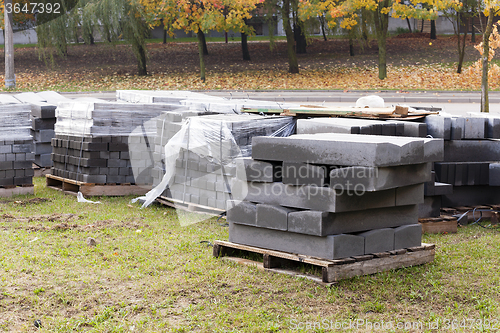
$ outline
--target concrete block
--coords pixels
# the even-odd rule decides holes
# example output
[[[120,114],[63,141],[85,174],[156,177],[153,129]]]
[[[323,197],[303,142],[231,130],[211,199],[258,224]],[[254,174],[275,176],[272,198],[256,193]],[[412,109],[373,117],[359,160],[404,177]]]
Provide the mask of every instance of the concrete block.
[[[390,207],[395,206],[396,202],[396,190],[392,189],[374,192],[356,193],[349,191],[337,191],[327,187],[307,186],[296,186],[279,183],[255,183],[257,182],[246,183],[239,181],[234,181],[232,188],[232,193],[235,199],[283,206],[297,208],[334,212],[354,211],[373,208]],[[423,195],[423,185],[422,187],[422,197]]]
[[[451,128],[450,139],[453,140],[460,140],[464,138],[465,130],[465,118],[461,117],[456,117],[452,118]]]
[[[324,186],[326,178],[328,175],[328,168],[325,166],[321,166],[304,163],[290,162],[283,162],[282,173],[282,181],[284,184],[297,185],[307,185]]]
[[[227,217],[226,215],[227,220],[235,223],[255,226],[257,219],[257,205],[251,202],[245,201],[229,200],[227,204],[228,209],[227,212]]]
[[[489,166],[489,185],[492,186],[500,186],[500,163],[490,163]]]
[[[461,140],[445,141],[444,146],[444,162],[468,162],[472,161],[476,162],[499,161],[500,159],[500,140],[494,139],[490,139],[486,140]]]
[[[438,196],[430,196],[424,197],[424,202],[418,205],[418,218],[439,217],[441,214],[440,210],[441,208],[441,196],[437,195]]]
[[[422,162],[436,162],[443,161],[444,159],[444,140],[440,139],[435,139],[423,138],[424,142],[424,158]],[[414,163],[418,163],[420,162],[416,162]]]
[[[488,186],[481,185],[477,186],[466,186],[454,187],[452,194],[445,195],[442,197],[443,203],[443,207],[473,206],[480,205],[490,204],[495,205],[500,202],[500,188],[495,186]]]
[[[427,134],[432,136],[432,138],[441,138],[445,140],[450,140],[451,136],[451,118],[438,115],[430,115],[424,118],[427,125]]]
[[[453,192],[453,185],[451,184],[443,183],[439,182],[435,182],[434,189],[434,195],[438,196],[452,194]]]
[[[365,254],[364,253],[364,238],[359,236],[343,234],[323,237],[314,236],[282,231],[255,227],[230,223],[229,230],[229,241],[235,243],[275,250],[327,259],[337,259]]]
[[[487,126],[486,119],[481,117],[465,117],[464,120],[465,122],[464,139],[481,139],[486,137],[487,130]]]
[[[421,245],[422,228],[420,224],[416,224],[412,225],[407,225],[399,227],[394,229],[394,249],[402,249],[419,246]]]
[[[280,163],[273,162],[275,163],[255,160],[249,157],[243,157],[235,159],[236,169],[236,177],[242,181],[259,182],[272,182],[281,181],[281,168]]]
[[[390,228],[384,228],[380,229],[376,229],[357,234],[365,239],[365,254],[369,254],[390,251],[394,250],[394,244],[395,234],[394,229]]]
[[[413,164],[400,166],[382,167],[345,167],[333,168],[330,173],[329,184],[331,188],[338,189],[347,189],[353,191],[377,191],[427,182],[431,180],[431,173],[432,163],[422,163],[420,164]]]
[[[396,206],[412,205],[416,204],[420,204],[424,202],[424,184],[418,184],[402,187],[396,188]],[[373,192],[376,193],[378,192]]]
[[[266,228],[286,231],[288,228],[288,214],[297,210],[293,209],[275,205],[261,204],[257,204],[257,211],[256,226]]]
[[[319,236],[324,236],[345,233],[359,232],[374,229],[395,227],[408,224],[413,224],[418,222],[418,210],[416,205],[394,207],[371,209],[340,213],[333,213],[310,210],[291,212],[288,215],[288,231],[293,232]]]
[[[254,137],[252,145],[252,158],[260,160],[294,162],[304,162],[316,164],[352,166],[388,166],[421,163],[428,161],[424,158],[424,140],[419,138],[394,137],[362,135],[334,134],[310,134],[294,135],[285,138],[277,137]],[[429,143],[429,155],[435,152],[436,143]]]

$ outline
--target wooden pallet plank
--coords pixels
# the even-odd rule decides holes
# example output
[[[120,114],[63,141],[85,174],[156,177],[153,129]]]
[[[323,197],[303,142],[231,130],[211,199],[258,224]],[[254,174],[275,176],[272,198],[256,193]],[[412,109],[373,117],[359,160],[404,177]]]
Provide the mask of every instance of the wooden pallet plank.
[[[335,261],[308,257],[279,251],[270,250],[223,241],[214,241],[213,252],[214,257],[224,257],[233,253],[233,250],[240,250],[263,255],[263,263],[257,263],[251,260],[238,258],[232,262],[243,262],[247,265],[261,265],[263,269],[276,272],[280,272],[293,275],[297,275],[297,272],[292,269],[281,268],[283,259],[289,262],[297,262],[314,265],[322,268],[322,274],[321,278],[317,277],[313,279],[325,284],[329,284],[334,283],[340,280],[362,275],[367,275],[393,269],[423,264],[434,261],[435,249],[435,245],[422,243],[421,246],[412,248],[407,250],[399,250],[377,254],[364,256],[359,256],[358,261],[354,258],[347,258]]]
[[[458,229],[458,226],[456,218],[455,220],[445,220],[438,222],[418,222],[421,224],[423,233],[435,234],[446,233],[457,233]]]
[[[66,194],[76,195],[79,191],[85,196],[115,196],[138,195],[144,195],[151,189],[145,186],[131,185],[110,185],[106,184],[102,185],[90,183],[85,183],[52,175],[46,175],[46,186],[53,189],[61,191]]]
[[[434,261],[435,249],[416,252],[408,252],[404,254],[391,256],[382,258],[375,258],[371,260],[357,262],[350,264],[329,267],[323,275],[323,282],[334,282],[358,276],[373,274],[389,270],[425,264]]]

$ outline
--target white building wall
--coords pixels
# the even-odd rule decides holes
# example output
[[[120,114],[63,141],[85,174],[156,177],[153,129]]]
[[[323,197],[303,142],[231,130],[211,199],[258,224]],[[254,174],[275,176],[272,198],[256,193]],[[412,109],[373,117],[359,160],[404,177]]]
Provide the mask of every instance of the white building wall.
[[[37,36],[35,30],[33,29],[28,29],[30,30],[26,30],[14,32],[14,34],[13,38],[14,44],[36,44],[38,40],[37,41]],[[0,29],[0,44],[4,44],[5,43],[3,30]]]

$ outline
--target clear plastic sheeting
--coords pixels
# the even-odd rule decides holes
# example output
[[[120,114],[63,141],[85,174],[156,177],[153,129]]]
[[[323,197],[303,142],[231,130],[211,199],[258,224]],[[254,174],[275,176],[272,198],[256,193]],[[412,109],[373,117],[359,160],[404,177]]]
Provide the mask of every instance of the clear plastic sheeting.
[[[80,135],[90,136],[127,135],[133,131],[136,127],[141,127],[145,133],[155,133],[157,127],[148,125],[149,120],[158,116],[164,111],[177,109],[179,105],[159,104],[138,104],[111,102],[103,102],[83,101],[79,101],[59,102],[56,112],[57,122],[54,129],[57,134]]]
[[[248,99],[226,99],[220,100],[204,99],[188,99],[180,101],[181,104],[196,109],[203,109],[208,111],[215,110],[219,112],[230,113],[241,113],[242,108],[269,109],[274,109],[297,108],[301,106],[299,104],[285,103],[281,103],[269,101],[264,101]]]
[[[180,101],[188,99],[191,100],[196,100],[198,99],[205,100],[209,99],[214,101],[219,100],[224,100],[224,98],[207,95],[206,94],[188,91],[172,90],[153,91],[149,90],[117,90],[117,100],[129,102],[134,103],[173,103],[180,104]]]
[[[236,166],[241,157],[251,156],[251,137],[263,135],[272,136],[288,136],[294,133],[295,121],[292,117],[269,117],[254,115],[217,115],[215,116],[191,117],[183,124],[181,128],[167,143],[164,147],[165,172],[161,182],[144,196],[134,200],[134,202],[140,200],[144,202],[142,207],[147,207],[168,188],[168,192],[175,202],[192,203],[226,210],[226,201],[231,199],[231,184],[235,174]],[[179,214],[179,219],[182,225],[192,224],[204,220],[204,215],[198,218],[184,214]],[[204,199],[213,200],[211,204],[204,204],[199,201]],[[217,201],[223,203],[223,207],[213,205]]]
[[[31,125],[30,116],[31,110],[29,104],[10,104],[6,105],[0,105],[0,140],[22,140],[31,138]]]

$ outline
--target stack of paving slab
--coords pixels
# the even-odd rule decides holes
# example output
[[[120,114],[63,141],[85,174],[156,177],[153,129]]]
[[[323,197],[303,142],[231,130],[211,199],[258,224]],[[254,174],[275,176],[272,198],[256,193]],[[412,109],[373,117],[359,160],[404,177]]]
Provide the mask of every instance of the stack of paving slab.
[[[9,188],[19,186],[32,185],[34,172],[32,166],[34,160],[33,147],[33,140],[31,135],[30,106],[22,103],[10,95],[0,95],[0,102],[0,188]],[[31,188],[30,193],[34,193]],[[9,194],[15,194],[13,191]]]
[[[126,90],[117,90],[117,100],[135,103],[161,103],[178,104],[184,106],[193,111],[204,111],[218,113],[234,113],[239,114],[243,108],[250,108],[271,109],[297,107],[300,105],[293,103],[279,103],[271,101],[265,101],[249,99],[227,99],[222,97],[214,96],[196,92],[172,90],[170,91],[148,91]]]
[[[233,185],[233,200],[228,203],[229,241],[240,244],[328,259],[336,259],[413,247],[421,245],[421,227],[418,223],[418,206],[424,200],[424,183],[430,181],[432,163],[443,159],[443,140],[420,138],[325,133],[321,134],[298,134],[285,138],[257,137],[252,140],[252,158],[242,158],[237,165],[237,177]]]
[[[59,102],[56,112],[55,137],[52,141],[53,152],[52,157],[53,162],[52,175],[87,183],[108,184],[132,184],[151,185],[153,181],[152,177],[154,144],[156,133],[156,118],[165,111],[178,109],[178,105],[162,104],[150,104],[111,102],[88,98],[63,102]]]
[[[499,189],[500,183],[500,114],[470,113],[466,116],[458,117],[443,115],[426,117],[429,134],[433,137],[445,139],[444,158],[442,162],[435,163],[435,170],[436,178],[439,182],[449,184],[454,187],[452,191],[447,191],[442,197],[442,205],[446,207],[471,206],[485,204],[498,204],[500,200],[500,193]]]
[[[223,210],[227,210],[227,202],[231,197],[231,184],[236,175],[236,169],[233,161],[235,157],[250,156],[252,138],[257,136],[282,135],[287,136],[294,132],[294,119],[290,117],[265,116],[241,114],[223,114],[205,115],[197,119],[197,124],[201,124],[192,129],[189,123],[183,123],[183,118],[181,114],[170,113],[164,116],[170,119],[168,123],[157,121],[164,134],[157,140],[159,148],[163,149],[165,144],[186,124],[185,136],[172,138],[178,141],[172,146],[181,147],[175,163],[175,169],[168,187],[161,196],[187,203]],[[229,134],[230,138],[221,139],[221,132],[223,128]],[[154,175],[160,176],[154,183],[158,183],[165,172],[164,171]],[[165,163],[161,166],[165,169]],[[159,154],[161,159],[162,150]]]
[[[34,163],[40,167],[51,167],[52,165],[51,152],[52,154],[51,139],[55,136],[54,127],[56,121],[55,110],[59,101],[68,101],[69,99],[53,91],[38,92],[40,93],[27,92],[14,95],[20,102],[29,104],[31,107],[32,134],[35,159]]]
[[[376,135],[395,136],[418,137],[426,137],[427,133],[427,126],[425,123],[406,121],[395,121],[373,120],[350,118],[326,118],[299,119],[297,122],[297,134],[335,133],[356,134]]]

